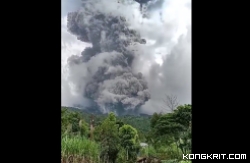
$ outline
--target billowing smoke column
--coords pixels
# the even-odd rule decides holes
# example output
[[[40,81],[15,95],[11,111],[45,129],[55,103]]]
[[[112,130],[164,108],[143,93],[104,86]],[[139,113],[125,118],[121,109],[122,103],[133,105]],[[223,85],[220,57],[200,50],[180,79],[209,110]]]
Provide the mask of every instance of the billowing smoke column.
[[[146,40],[142,39],[136,31],[129,29],[126,19],[118,15],[116,16],[92,9],[94,1],[86,1],[82,10],[75,12],[68,13],[68,21],[67,26],[69,31],[73,34],[80,40],[84,42],[90,43],[93,47],[88,47],[83,50],[80,56],[71,56],[68,61],[71,68],[77,65],[85,65],[83,68],[88,75],[87,84],[85,82],[82,94],[93,101],[100,110],[104,111],[115,111],[119,114],[137,111],[141,105],[145,104],[146,101],[149,100],[150,96],[147,85],[147,84],[141,72],[133,72],[131,65],[136,56],[131,47],[135,44],[142,44],[146,42]]]

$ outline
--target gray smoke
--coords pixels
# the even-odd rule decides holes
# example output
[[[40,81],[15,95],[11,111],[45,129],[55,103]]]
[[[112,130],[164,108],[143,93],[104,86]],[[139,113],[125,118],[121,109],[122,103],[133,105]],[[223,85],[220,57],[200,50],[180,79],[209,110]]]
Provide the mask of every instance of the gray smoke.
[[[163,103],[163,99],[166,94],[171,95],[176,95],[180,104],[191,103],[191,0],[155,0],[149,1],[147,5],[143,4],[149,12],[140,11],[140,4],[132,0],[62,0],[62,105],[71,106],[80,105],[92,111],[96,109],[103,112],[112,110],[117,111],[118,114],[126,112],[134,112],[140,108],[139,112],[150,113],[168,110],[162,110]],[[64,14],[69,13],[67,18]]]
[[[136,55],[133,49],[133,45],[146,43],[146,40],[141,38],[138,32],[129,28],[129,24],[127,23],[125,18],[119,15],[114,15],[103,12],[95,8],[96,3],[98,2],[85,0],[81,10],[69,13],[67,19],[67,26],[69,31],[77,37],[77,39],[91,44],[91,47],[88,47],[83,50],[80,56],[75,55],[71,56],[68,60],[70,71],[74,71],[76,66],[82,66],[82,72],[87,75],[79,83],[78,88],[83,91],[82,95],[92,100],[98,104],[99,108],[105,111],[115,110],[120,113],[126,110],[133,110],[137,109],[147,101],[149,100],[150,96],[147,84],[141,72],[133,72],[131,67]]]

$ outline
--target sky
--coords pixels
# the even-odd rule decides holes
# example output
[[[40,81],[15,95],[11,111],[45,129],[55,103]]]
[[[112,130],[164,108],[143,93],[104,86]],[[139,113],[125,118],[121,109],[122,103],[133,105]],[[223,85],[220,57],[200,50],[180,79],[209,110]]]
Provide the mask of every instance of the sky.
[[[130,28],[139,31],[140,35],[148,41],[145,45],[137,45],[133,47],[136,49],[136,56],[131,67],[133,72],[141,72],[147,82],[150,95],[150,99],[141,106],[141,111],[145,113],[150,113],[163,111],[167,111],[169,109],[163,110],[162,106],[164,106],[163,100],[165,95],[176,95],[180,104],[191,104],[191,0],[162,0],[164,1],[161,7],[150,13],[150,18],[144,18],[138,10],[139,6],[136,3],[132,6],[122,6],[115,0],[109,0],[109,4],[105,2],[108,0],[99,0],[100,3],[96,5],[96,9],[101,9],[105,12],[112,12],[112,14],[122,15],[126,18],[130,25]],[[61,24],[62,38],[61,42],[62,58],[62,69],[61,73],[62,79],[62,105],[71,106],[76,104],[83,105],[89,105],[89,100],[83,96],[82,90],[85,85],[80,83],[84,83],[83,78],[86,74],[86,71],[83,64],[81,68],[70,70],[68,60],[72,55],[80,56],[81,52],[87,47],[92,47],[91,43],[87,43],[77,40],[76,36],[68,32],[66,27],[67,21],[67,13],[70,12],[80,10],[81,0],[62,0],[62,11]]]

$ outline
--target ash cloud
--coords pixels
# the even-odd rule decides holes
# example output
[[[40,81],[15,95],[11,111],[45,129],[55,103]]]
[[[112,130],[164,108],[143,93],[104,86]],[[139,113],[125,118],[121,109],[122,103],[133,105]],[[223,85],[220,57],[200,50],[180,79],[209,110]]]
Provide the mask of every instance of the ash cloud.
[[[74,55],[68,59],[68,63],[72,72],[76,66],[83,69],[82,73],[87,75],[82,80],[83,86],[78,85],[83,92],[83,96],[96,102],[102,111],[108,111],[112,110],[111,108],[119,113],[128,110],[136,110],[147,101],[150,99],[150,95],[146,81],[141,72],[133,72],[132,68],[132,64],[135,57],[135,52],[129,48],[135,44],[141,44],[146,43],[146,40],[141,38],[138,32],[129,28],[128,24],[123,16],[108,14],[101,11],[95,8],[95,1],[84,1],[84,4],[81,10],[74,12],[70,12],[67,17],[67,27],[69,31],[77,37],[77,39],[91,44],[91,47],[88,47],[83,50],[80,56]]]
[[[162,111],[163,100],[164,94],[173,94],[178,97],[180,104],[191,103],[191,4],[191,0],[155,0],[150,2],[147,6],[150,12],[148,17],[144,17],[144,14],[140,12],[140,5],[136,3],[122,4],[124,3],[117,3],[117,0],[83,0],[74,4],[74,9],[71,7],[64,11],[69,16],[63,17],[62,26],[62,57],[63,61],[62,84],[62,104],[71,106],[76,105],[88,106],[91,110],[96,106],[101,112],[115,111],[119,114],[138,111],[146,113],[150,113]],[[72,3],[72,1],[62,0],[68,3]],[[81,8],[78,3],[82,4]]]

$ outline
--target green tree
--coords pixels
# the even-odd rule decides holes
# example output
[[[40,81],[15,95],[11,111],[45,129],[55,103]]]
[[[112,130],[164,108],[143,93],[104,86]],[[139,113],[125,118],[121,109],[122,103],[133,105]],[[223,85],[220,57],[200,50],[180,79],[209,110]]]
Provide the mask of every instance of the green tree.
[[[150,121],[150,125],[151,129],[153,129],[157,123],[157,122],[162,115],[161,113],[154,113],[151,118]]]
[[[103,161],[107,161],[111,163],[115,163],[118,155],[119,149],[119,143],[118,130],[118,126],[116,123],[116,119],[115,114],[111,112],[108,116],[96,130],[99,130],[95,132],[98,133],[99,133],[99,138],[98,138],[101,144],[101,158]]]
[[[189,125],[190,127],[191,117],[191,105],[181,105],[183,106],[179,106],[175,109],[173,113],[170,113],[162,115],[158,120],[155,126],[155,136],[159,137],[159,135],[165,136],[164,135],[172,137],[176,145],[182,152],[183,153],[187,153],[185,152],[190,151],[191,145],[191,131]]]
[[[119,130],[124,124],[125,123],[121,121],[121,120],[117,121],[116,123],[118,126],[118,132]]]
[[[89,125],[82,119],[79,121],[80,135],[83,136],[87,137],[89,133]]]
[[[145,135],[146,141],[146,142],[150,144],[156,148],[158,145],[159,147],[159,142],[160,144],[163,142],[159,141],[162,139],[162,136],[159,134],[157,132],[156,128],[155,128],[158,122],[158,121],[162,115],[162,113],[154,113],[150,119],[150,131]]]
[[[188,128],[190,124],[192,116],[192,106],[189,104],[185,104],[187,105],[182,105],[178,106],[176,110],[174,110],[173,114],[173,118],[174,118],[176,123],[178,123],[182,125],[186,128]]]
[[[61,131],[62,135],[66,133],[66,131],[68,135],[69,134],[75,133],[76,134],[80,133],[82,136],[86,136],[88,133],[88,124],[84,121],[83,117],[79,112],[73,111],[69,111],[68,109],[64,108],[62,108],[61,111]]]
[[[68,110],[66,108],[62,108],[61,111],[61,132],[62,134],[65,133],[66,130],[69,123],[68,120],[68,116],[67,118],[68,114]]]
[[[131,126],[124,124],[119,130],[119,136],[121,140],[121,142],[120,144],[123,149],[125,149],[126,153],[127,161],[132,162],[134,162],[136,160],[137,154],[138,153],[140,148],[139,147],[139,142],[137,130]]]
[[[179,147],[184,155],[185,154],[191,153],[191,128],[188,128],[190,129],[186,129],[188,130],[182,133],[181,134],[178,143],[179,141]]]
[[[184,105],[178,106],[176,110],[174,111],[173,116],[175,120],[175,122],[182,125],[183,127],[183,128],[179,133],[179,138],[177,142],[178,144],[178,146],[181,150],[183,154],[186,154],[191,152],[191,125],[192,111],[192,107],[189,103],[188,105]]]
[[[72,132],[75,133],[80,131],[80,128],[79,123],[82,118],[80,114],[81,113],[75,112],[70,112],[69,117],[70,124],[72,124]]]

